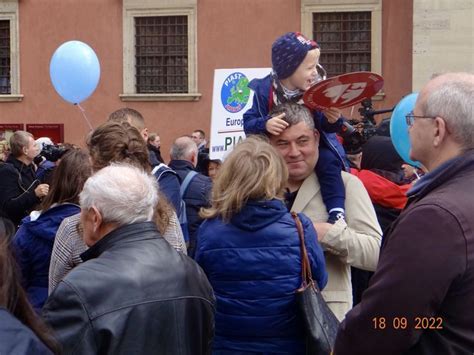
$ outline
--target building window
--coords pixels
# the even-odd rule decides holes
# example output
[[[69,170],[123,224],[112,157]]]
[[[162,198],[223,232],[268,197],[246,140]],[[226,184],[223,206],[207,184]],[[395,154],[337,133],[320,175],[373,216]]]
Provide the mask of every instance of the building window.
[[[159,1],[155,2],[139,0],[123,0],[123,43],[124,47],[123,68],[123,92],[120,96],[123,101],[185,101],[198,100],[201,95],[197,89],[197,41],[196,37],[197,29],[197,0],[187,0]]]
[[[7,20],[0,20],[0,94],[11,94],[10,69],[10,22]]]
[[[188,93],[188,57],[187,16],[157,16],[155,17],[135,17],[136,41],[135,45],[136,67],[136,93]]]
[[[313,13],[313,38],[317,41],[321,48],[322,52],[320,62],[328,73],[328,77],[358,71],[371,71],[371,13],[367,11],[363,12],[331,12]]]
[[[382,75],[382,0],[324,0],[301,0],[301,20],[302,26],[301,30],[305,35],[314,39],[320,44],[321,50],[320,62],[325,67],[329,77],[357,71],[370,71]],[[384,94],[379,92],[373,99],[377,100],[383,98]]]
[[[23,97],[20,93],[19,47],[18,22],[18,0],[11,0],[7,1],[0,1],[0,102],[11,101],[21,101]]]

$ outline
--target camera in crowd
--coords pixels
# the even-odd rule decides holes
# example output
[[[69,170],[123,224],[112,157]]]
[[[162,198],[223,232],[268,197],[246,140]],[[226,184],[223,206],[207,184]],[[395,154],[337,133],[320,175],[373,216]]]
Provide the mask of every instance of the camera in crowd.
[[[390,109],[374,110],[372,106],[372,100],[368,99],[362,101],[361,106],[358,111],[362,118],[363,119],[357,120],[353,119],[345,121],[343,126],[339,134],[343,139],[344,143],[342,143],[347,154],[358,154],[362,149],[362,147],[372,136],[377,135],[389,136],[390,134],[389,130],[390,118],[386,118],[377,126],[374,116],[378,114],[388,113],[393,111],[394,107]]]
[[[40,153],[39,152],[39,157],[43,157],[47,160],[51,162],[55,162],[61,158],[65,153],[66,152],[66,148],[60,145],[53,144],[49,144],[47,145],[43,145],[43,147]]]

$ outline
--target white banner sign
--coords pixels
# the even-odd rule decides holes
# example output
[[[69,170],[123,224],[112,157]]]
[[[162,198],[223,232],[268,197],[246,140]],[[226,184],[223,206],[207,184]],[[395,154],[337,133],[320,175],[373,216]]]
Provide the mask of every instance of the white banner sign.
[[[243,114],[252,106],[253,98],[253,91],[248,88],[248,83],[255,78],[262,78],[266,76],[270,73],[271,68],[242,68],[238,69],[216,69],[214,76],[213,98],[211,124],[210,145],[210,159],[218,159],[223,160],[228,152],[239,142],[245,138],[243,127]]]

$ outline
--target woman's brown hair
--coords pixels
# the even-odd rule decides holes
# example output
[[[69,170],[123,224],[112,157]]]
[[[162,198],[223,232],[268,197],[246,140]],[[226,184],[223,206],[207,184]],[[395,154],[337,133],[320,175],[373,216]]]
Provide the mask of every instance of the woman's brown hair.
[[[147,172],[151,172],[151,166],[149,160],[149,154],[147,145],[140,133],[136,128],[125,122],[118,123],[110,121],[103,124],[96,129],[88,139],[87,144],[92,161],[92,166],[94,171],[100,170],[113,162],[124,162],[143,169]],[[156,209],[156,216],[155,221],[161,234],[164,234],[169,224],[173,210],[162,193],[159,192],[159,200]]]
[[[54,339],[50,331],[37,315],[30,304],[24,291],[20,283],[20,272],[12,253],[11,244],[11,239],[15,230],[13,223],[7,219],[0,216],[0,306],[5,308],[25,325],[31,329],[36,335],[53,353],[58,354],[60,353],[58,344]]]
[[[85,182],[92,172],[92,170],[89,155],[84,150],[78,149],[71,149],[64,154],[60,161],[58,166],[54,170],[50,186],[51,188],[48,194],[42,201],[41,208],[44,211],[48,209],[55,203],[63,203],[67,202],[77,204],[79,203],[79,195],[83,188]]]

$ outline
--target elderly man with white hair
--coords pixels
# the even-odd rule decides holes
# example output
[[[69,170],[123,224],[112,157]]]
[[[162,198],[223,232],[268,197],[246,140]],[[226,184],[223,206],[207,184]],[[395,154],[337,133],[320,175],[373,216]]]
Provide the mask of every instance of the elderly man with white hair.
[[[80,256],[85,262],[74,269],[61,281],[49,298],[43,310],[43,316],[54,331],[65,353],[85,354],[104,353],[144,354],[157,352],[171,354],[204,354],[209,352],[214,330],[214,297],[207,278],[197,264],[181,253],[176,252],[160,235],[152,219],[158,199],[157,184],[153,176],[131,166],[114,164],[100,170],[87,181],[80,196],[81,218],[84,240],[90,248]]]

